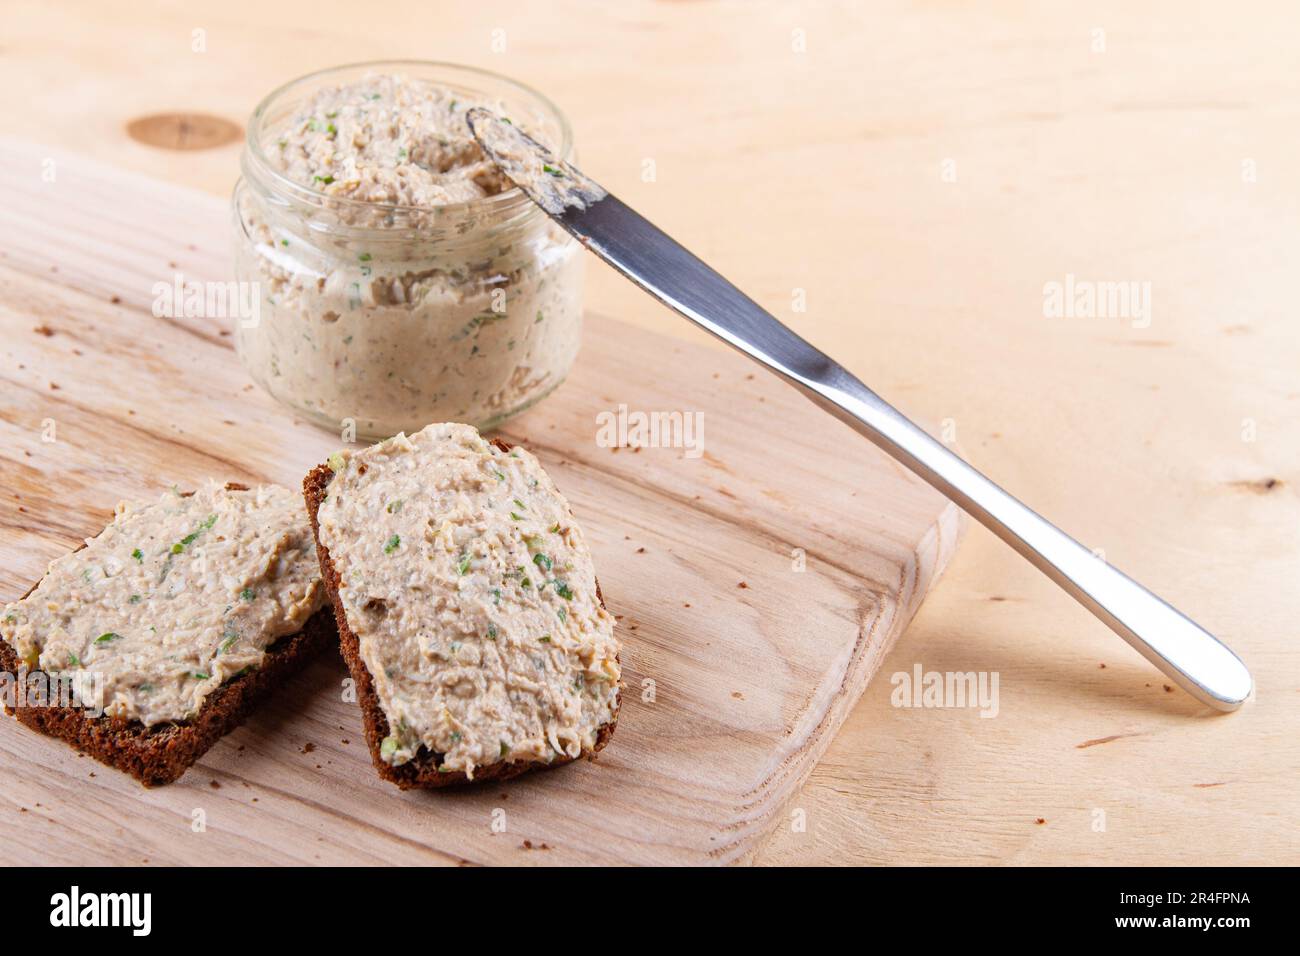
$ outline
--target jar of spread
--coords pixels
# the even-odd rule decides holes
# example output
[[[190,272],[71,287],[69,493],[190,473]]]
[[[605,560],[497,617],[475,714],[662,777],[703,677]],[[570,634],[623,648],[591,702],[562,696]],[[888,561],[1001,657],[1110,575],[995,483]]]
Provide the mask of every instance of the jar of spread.
[[[470,133],[463,114],[472,106],[485,106],[567,158],[572,152],[571,128],[555,106],[533,90],[493,73],[465,67],[423,62],[378,62],[321,71],[290,83],[267,96],[250,118],[240,180],[233,195],[237,278],[257,288],[259,308],[236,322],[237,351],[252,378],[272,396],[324,427],[345,431],[351,422],[358,438],[379,439],[436,421],[458,421],[488,430],[536,402],[562,383],[580,346],[583,261],[580,248],[485,157]]]

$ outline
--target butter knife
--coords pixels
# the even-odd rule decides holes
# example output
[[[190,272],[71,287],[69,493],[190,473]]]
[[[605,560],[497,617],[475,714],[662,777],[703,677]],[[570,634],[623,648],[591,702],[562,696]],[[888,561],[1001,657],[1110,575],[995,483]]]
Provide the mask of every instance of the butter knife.
[[[793,332],[693,254],[573,166],[494,113],[476,107],[466,113],[470,129],[489,157],[535,202],[588,249],[667,306],[781,377],[823,408],[884,450],[964,509],[1042,571],[1193,697],[1219,711],[1235,711],[1250,695],[1254,684],[1247,668],[1231,649],[1170,605],[1110,565],[995,484],[895,409],[840,365]]]

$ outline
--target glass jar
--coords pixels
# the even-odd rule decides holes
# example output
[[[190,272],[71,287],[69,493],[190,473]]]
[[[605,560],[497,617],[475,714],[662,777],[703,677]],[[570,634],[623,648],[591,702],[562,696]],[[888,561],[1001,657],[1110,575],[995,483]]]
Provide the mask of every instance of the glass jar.
[[[235,334],[239,357],[252,378],[271,395],[319,425],[342,432],[353,422],[357,437],[374,440],[439,421],[459,421],[489,430],[543,398],[565,379],[580,345],[583,259],[580,247],[515,187],[468,202],[417,207],[368,202],[331,194],[288,178],[268,157],[280,134],[318,91],[388,75],[428,82],[451,91],[464,102],[487,104],[569,159],[573,141],[567,120],[547,98],[505,77],[468,67],[416,61],[389,61],[329,69],[294,81],[269,94],[252,116],[233,201],[237,279],[257,284],[259,310],[238,320]]]

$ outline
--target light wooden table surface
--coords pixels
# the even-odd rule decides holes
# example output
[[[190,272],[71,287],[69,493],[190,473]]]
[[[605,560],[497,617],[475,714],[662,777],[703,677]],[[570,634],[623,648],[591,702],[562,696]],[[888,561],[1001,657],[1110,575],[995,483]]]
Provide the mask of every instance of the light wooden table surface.
[[[187,153],[143,146],[126,135],[128,121],[156,112],[199,111],[241,122],[266,90],[298,74],[342,62],[401,56],[464,62],[508,73],[549,93],[573,119],[584,167],[907,411],[940,427],[986,473],[1230,642],[1254,670],[1258,696],[1233,717],[1211,717],[998,541],[977,527],[794,804],[807,827],[783,826],[757,858],[766,863],[1299,863],[1296,621],[1300,614],[1300,346],[1293,284],[1300,273],[1300,86],[1295,69],[1297,19],[1291,3],[908,4],[894,3],[384,3],[83,3],[12,0],[0,40],[7,132],[225,195],[237,174],[238,144]],[[891,707],[891,674],[923,670],[997,672],[999,712]],[[1045,316],[1044,285],[1075,280],[1150,283],[1150,315],[1066,319]],[[590,268],[590,308],[687,337],[691,330],[612,273]]]

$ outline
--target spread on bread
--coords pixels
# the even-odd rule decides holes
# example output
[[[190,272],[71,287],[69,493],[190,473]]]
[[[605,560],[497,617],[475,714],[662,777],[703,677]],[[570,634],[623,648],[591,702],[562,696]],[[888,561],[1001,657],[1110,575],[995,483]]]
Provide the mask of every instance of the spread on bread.
[[[228,680],[262,664],[266,649],[281,637],[298,632],[326,600],[309,524],[298,496],[277,485],[246,489],[212,483],[188,496],[173,490],[149,505],[119,504],[113,521],[81,549],[56,559],[32,593],[0,610],[0,634],[27,668],[68,677],[79,705],[150,726],[195,717],[209,695]]]
[[[409,436],[401,434],[361,451],[331,457],[334,473],[317,513],[318,534],[338,576],[337,595],[390,728],[379,750],[381,759],[394,767],[415,759],[421,748],[441,756],[438,770],[473,775],[476,769],[502,762],[549,762],[595,750],[600,730],[617,715],[620,673],[613,618],[600,603],[591,554],[566,502],[533,455],[519,447],[505,453],[465,424],[435,424]]]

